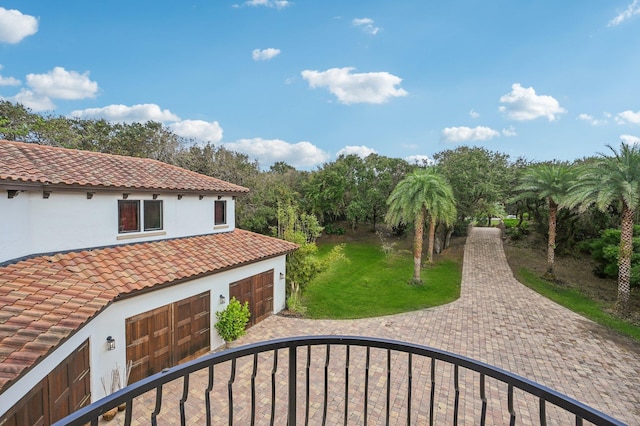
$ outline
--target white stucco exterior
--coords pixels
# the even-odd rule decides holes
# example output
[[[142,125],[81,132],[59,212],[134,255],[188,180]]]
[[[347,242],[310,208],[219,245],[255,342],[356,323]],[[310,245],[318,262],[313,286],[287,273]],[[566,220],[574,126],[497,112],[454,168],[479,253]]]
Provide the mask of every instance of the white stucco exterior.
[[[223,309],[227,306],[219,304],[219,296],[223,295],[229,301],[229,284],[247,277],[274,269],[274,314],[285,308],[285,280],[279,277],[285,274],[285,255],[233,269],[183,283],[145,293],[141,295],[127,298],[113,303],[73,335],[44,360],[34,367],[8,390],[0,395],[0,417],[5,413],[80,345],[89,338],[91,386],[92,402],[105,396],[101,381],[102,376],[108,381],[112,370],[117,366],[122,370],[126,364],[126,342],[125,319],[210,290],[211,349],[215,349],[224,344],[214,328],[215,312]],[[112,336],[116,342],[116,350],[107,351],[106,340],[107,336]]]
[[[163,229],[159,231],[128,233],[118,233],[118,200],[123,200],[123,192],[95,192],[89,200],[86,192],[62,190],[50,192],[49,198],[43,198],[43,191],[28,191],[20,192],[13,198],[8,198],[6,192],[0,196],[0,263],[28,255],[147,241],[233,231],[235,227],[235,202],[232,196],[221,196],[220,200],[227,201],[227,224],[223,226],[214,226],[214,202],[219,196],[205,196],[201,198],[198,194],[183,194],[180,200],[177,194],[159,193],[157,199],[163,202]],[[132,192],[128,194],[127,200],[153,200],[153,194]]]

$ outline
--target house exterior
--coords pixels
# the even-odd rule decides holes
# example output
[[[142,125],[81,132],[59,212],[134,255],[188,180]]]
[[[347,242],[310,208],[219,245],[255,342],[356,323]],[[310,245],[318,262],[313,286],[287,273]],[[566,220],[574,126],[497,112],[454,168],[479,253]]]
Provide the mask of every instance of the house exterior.
[[[224,308],[232,296],[250,303],[253,324],[285,307],[285,256],[297,248],[295,244],[235,228],[235,200],[249,189],[150,159],[127,157],[0,140],[0,425],[51,423],[105,395],[103,379],[109,389],[114,369],[122,376],[128,361],[132,363],[130,383],[223,345],[214,328],[215,312]]]

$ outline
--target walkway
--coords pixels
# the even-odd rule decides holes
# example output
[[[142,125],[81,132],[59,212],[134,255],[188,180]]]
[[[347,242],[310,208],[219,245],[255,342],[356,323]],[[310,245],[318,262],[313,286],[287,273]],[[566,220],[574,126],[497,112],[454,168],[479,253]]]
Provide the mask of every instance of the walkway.
[[[253,327],[239,342],[243,344],[290,336],[311,335],[355,335],[380,337],[416,343],[442,349],[470,357],[494,365],[550,387],[632,425],[640,425],[640,347],[569,311],[532,291],[515,280],[505,258],[499,231],[494,228],[474,228],[468,237],[465,248],[461,298],[455,302],[445,306],[380,318],[357,320],[308,320],[273,316]],[[461,424],[474,424],[474,418],[461,418]],[[404,419],[399,419],[396,424],[404,424]],[[182,385],[176,384],[176,394]]]

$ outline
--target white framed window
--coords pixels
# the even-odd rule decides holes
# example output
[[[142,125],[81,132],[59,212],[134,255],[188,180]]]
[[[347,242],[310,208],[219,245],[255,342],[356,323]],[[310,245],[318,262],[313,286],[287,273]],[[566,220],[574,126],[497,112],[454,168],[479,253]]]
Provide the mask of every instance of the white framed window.
[[[144,230],[146,231],[163,230],[163,204],[161,200],[144,200]]]
[[[140,202],[136,200],[118,200],[118,233],[140,232]]]
[[[224,200],[215,200],[214,203],[214,225],[223,225],[227,224],[227,202]]]
[[[118,200],[118,233],[130,233],[143,231],[154,231],[163,229],[163,205],[161,200],[143,200],[141,213],[141,204],[139,200]]]

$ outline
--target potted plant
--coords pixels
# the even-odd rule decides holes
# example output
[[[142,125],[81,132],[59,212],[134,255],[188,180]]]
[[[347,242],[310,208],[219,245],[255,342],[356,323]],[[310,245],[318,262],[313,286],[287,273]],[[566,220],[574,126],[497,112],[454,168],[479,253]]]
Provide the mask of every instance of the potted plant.
[[[250,317],[248,302],[242,304],[233,296],[224,310],[216,312],[216,320],[215,327],[218,333],[226,343],[228,348],[230,343],[246,333],[245,329]]]

